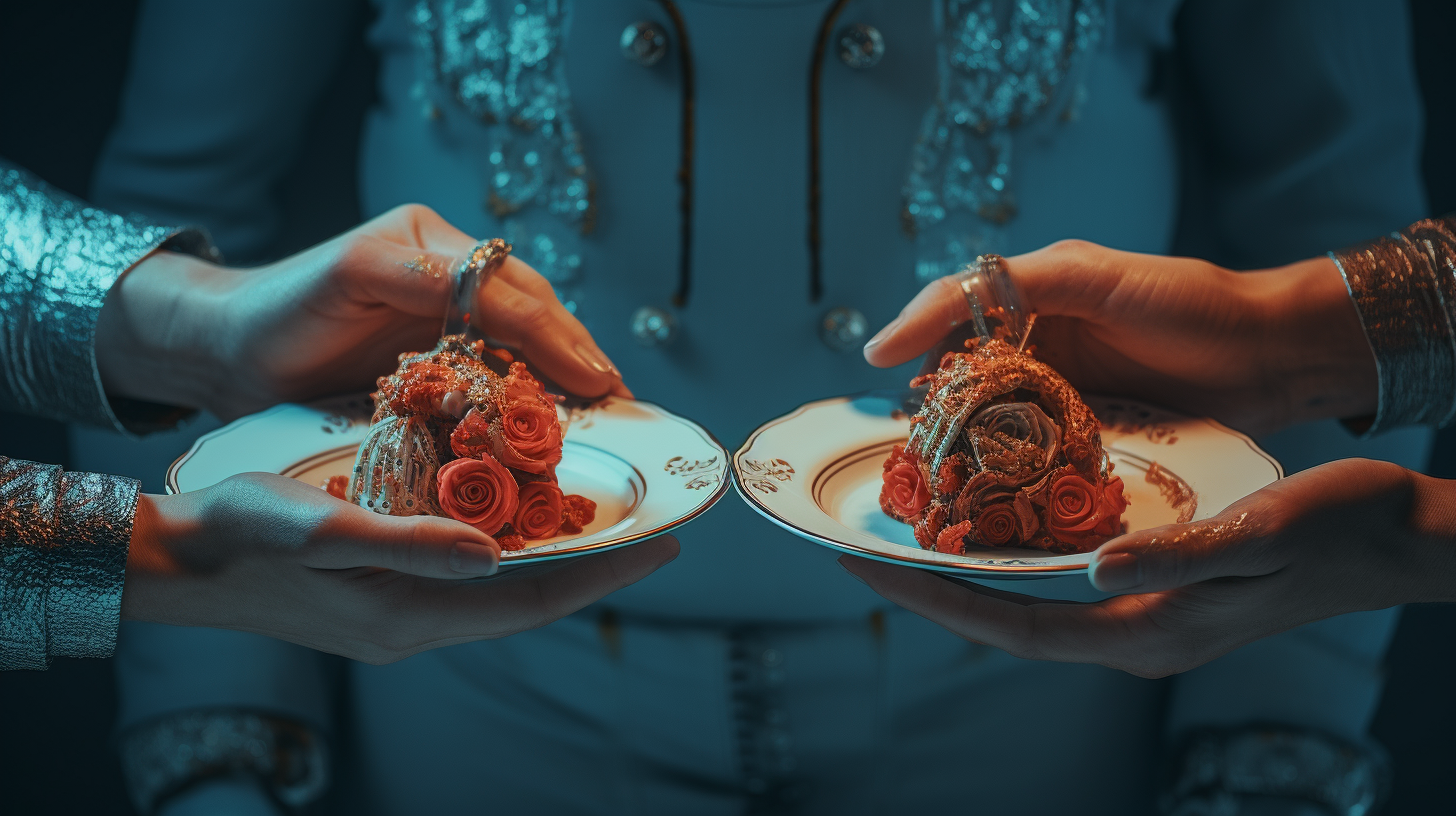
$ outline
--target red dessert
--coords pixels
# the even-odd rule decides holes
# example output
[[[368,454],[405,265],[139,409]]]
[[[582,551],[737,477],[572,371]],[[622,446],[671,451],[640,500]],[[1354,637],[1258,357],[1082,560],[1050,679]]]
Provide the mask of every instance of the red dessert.
[[[884,465],[881,507],[886,514],[912,526],[921,547],[948,553],[965,553],[967,546],[1040,548],[1058,554],[1090,551],[1125,529],[1120,517],[1127,505],[1121,478],[1115,476],[1100,438],[1100,424],[1069,383],[1045,364],[1004,341],[975,339],[967,343],[968,351],[946,353],[937,371],[916,379],[911,385],[931,387],[914,419],[908,443],[895,446]]]
[[[562,457],[563,435],[553,399],[521,362],[511,362],[504,377],[486,364],[483,355],[492,354],[508,362],[510,357],[454,334],[443,338],[432,352],[402,355],[396,373],[379,379],[370,433],[357,454],[353,475],[344,491],[347,499],[376,512],[395,515],[433,514],[456,518],[492,536],[507,550],[524,549],[526,542],[581,532],[594,519],[596,503],[580,495],[563,495],[554,472]],[[338,489],[331,479],[330,493]]]

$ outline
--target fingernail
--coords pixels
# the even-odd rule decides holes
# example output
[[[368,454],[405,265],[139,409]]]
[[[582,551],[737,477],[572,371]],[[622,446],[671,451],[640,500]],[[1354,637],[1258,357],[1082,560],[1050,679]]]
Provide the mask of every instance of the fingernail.
[[[592,368],[600,373],[620,377],[620,372],[600,350],[581,344],[575,344],[574,350],[580,359]]]
[[[904,318],[902,313],[884,327],[865,344],[865,350],[869,350],[881,343],[887,337],[903,322]]]
[[[495,574],[499,566],[498,556],[493,549],[471,542],[457,542],[452,548],[449,557],[449,568],[458,573],[475,576]]]
[[[1096,586],[1105,591],[1123,591],[1138,587],[1142,582],[1142,571],[1140,562],[1136,554],[1129,552],[1119,552],[1097,559],[1093,570]]]

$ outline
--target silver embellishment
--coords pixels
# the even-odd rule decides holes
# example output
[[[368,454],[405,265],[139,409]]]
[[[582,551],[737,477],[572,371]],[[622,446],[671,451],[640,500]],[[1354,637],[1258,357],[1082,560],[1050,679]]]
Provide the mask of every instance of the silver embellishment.
[[[657,307],[643,306],[634,313],[630,321],[631,333],[638,344],[647,347],[668,345],[676,338],[677,328],[676,320],[671,313]]]
[[[0,457],[0,670],[46,668],[52,657],[109,657],[113,652],[118,627],[124,577],[139,486],[135,479],[66,471],[59,467]]]
[[[1009,4],[982,0],[940,0],[935,4],[940,82],[935,102],[926,114],[911,158],[911,168],[903,192],[905,229],[917,238],[916,278],[925,284],[969,263],[977,254],[998,249],[999,228],[1017,214],[1012,185],[1012,137],[1015,131],[1051,120],[1053,112],[1071,117],[1083,66],[1101,39],[1106,23],[1105,0],[1013,0]]]
[[[876,27],[865,24],[853,24],[841,29],[836,38],[838,45],[838,56],[844,64],[853,69],[864,69],[873,67],[878,64],[884,55],[885,47],[883,37]]]
[[[868,322],[859,310],[848,307],[838,307],[826,312],[820,322],[820,337],[825,344],[835,351],[846,351],[862,346],[868,333]]]
[[[431,433],[425,419],[418,417],[403,418],[389,415],[374,423],[358,451],[346,498],[361,507],[383,515],[409,516],[414,515],[443,515],[432,494],[439,463]]]
[[[515,245],[516,253],[551,282],[562,302],[574,311],[582,261],[580,236],[591,231],[595,215],[589,171],[575,124],[560,45],[570,22],[569,4],[561,0],[419,0],[411,16],[422,64],[423,81],[415,90],[422,102],[431,102],[431,91],[440,90],[488,129],[485,206],[501,220],[502,238]],[[521,221],[529,209],[549,216]]]
[[[1456,419],[1456,303],[1456,215],[1417,222],[1399,233],[1330,254],[1343,277],[1376,360],[1379,387],[1376,418],[1362,433],[1368,435],[1409,424],[1446,425]]]
[[[327,754],[320,738],[304,724],[252,712],[223,710],[179,713],[136,727],[122,737],[120,749],[123,771],[133,804],[143,814],[153,813],[172,795],[203,779],[241,774],[255,777],[286,805],[296,809],[319,797],[326,789],[329,779]]]
[[[23,171],[0,163],[0,316],[5,330],[0,335],[0,409],[83,422],[124,430],[103,393],[94,353],[96,322],[107,293],[120,275],[155,249],[167,249],[216,258],[202,231],[158,226],[137,218],[126,218],[87,205],[55,189]]]

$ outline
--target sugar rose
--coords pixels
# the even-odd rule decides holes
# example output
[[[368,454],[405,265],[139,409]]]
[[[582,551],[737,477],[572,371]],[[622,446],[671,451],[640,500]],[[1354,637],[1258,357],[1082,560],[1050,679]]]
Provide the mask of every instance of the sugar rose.
[[[1055,539],[1065,544],[1082,546],[1094,539],[1116,534],[1119,522],[1118,518],[1127,506],[1121,479],[1114,477],[1103,485],[1093,484],[1069,467],[1053,475],[1047,494],[1046,527]]]
[[[487,453],[480,459],[460,458],[443,465],[437,472],[437,484],[440,506],[447,516],[471,525],[492,536],[515,517],[518,505],[518,488],[510,471]]]
[[[554,537],[563,523],[563,494],[559,487],[549,482],[527,482],[520,487],[518,507],[512,523],[516,531],[527,540],[534,540]]]
[[[1022,524],[1010,501],[993,503],[985,507],[976,520],[974,533],[976,541],[985,546],[996,547],[1005,546],[1019,540],[1019,534]]]
[[[1121,514],[1126,510],[1128,503],[1124,493],[1124,487],[1122,479],[1114,476],[1110,478],[1104,488],[1102,507],[1102,518],[1094,532],[1101,536],[1112,536],[1121,533]]]
[[[521,402],[502,413],[498,427],[493,425],[492,443],[497,457],[506,465],[534,474],[545,474],[562,459],[562,433],[555,407],[534,402]]]
[[[982,470],[1022,473],[1028,470],[1044,471],[1052,462],[1059,448],[1060,433],[1055,424],[1037,405],[1029,403],[999,403],[982,409],[967,423],[967,434],[977,463]]]
[[[888,514],[901,520],[909,520],[921,512],[930,502],[930,493],[916,461],[907,454],[902,445],[896,445],[883,467],[883,484],[880,499],[882,509]]]

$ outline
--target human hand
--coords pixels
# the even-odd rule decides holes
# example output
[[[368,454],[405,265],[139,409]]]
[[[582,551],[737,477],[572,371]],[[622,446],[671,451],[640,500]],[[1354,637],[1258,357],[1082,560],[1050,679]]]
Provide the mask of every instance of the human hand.
[[[394,517],[373,513],[287,477],[256,473],[232,477],[212,487],[174,496],[140,496],[127,567],[121,614],[129,619],[256,632],[369,663],[385,663],[443,645],[500,637],[548,624],[644,577],[676,556],[678,544],[668,535],[628,547],[535,568],[522,568],[480,583],[458,580],[495,573],[501,549],[491,538],[465,523],[434,516]]]
[[[1037,318],[1030,338],[1037,354],[1085,392],[1124,395],[1218,419],[1255,435],[1308,419],[1374,415],[1378,393],[1374,359],[1339,271],[1324,257],[1273,270],[1237,273],[1197,260],[1121,252],[1081,241],[1063,241],[1007,260],[1006,268]],[[971,317],[962,292],[949,277],[928,284],[864,349],[867,360],[877,366],[895,366],[931,350],[930,364],[966,338],[954,331]]]
[[[1103,591],[1132,593],[1089,604],[1048,601],[956,582],[933,573],[844,555],[839,562],[884,597],[970,640],[991,645],[1022,658],[1100,664],[1145,677],[1159,677],[1191,669],[1254,640],[1325,617],[1419,601],[1456,600],[1456,483],[1422,476],[1389,463],[1344,459],[1296,474],[1250,495],[1208,521],[1143,530],[1107,542],[1092,556],[1091,582]]]
[[[97,324],[97,359],[108,394],[203,409],[228,419],[276,404],[366,388],[395,368],[400,352],[428,350],[437,341],[456,269],[477,242],[423,206],[407,204],[327,242],[277,262],[252,270],[228,269],[175,253],[155,253],[134,267],[111,289]],[[612,393],[630,397],[617,371],[582,326],[557,300],[548,282],[526,264],[513,256],[481,287],[471,321],[487,336],[518,349],[543,375],[573,393],[589,397]]]

